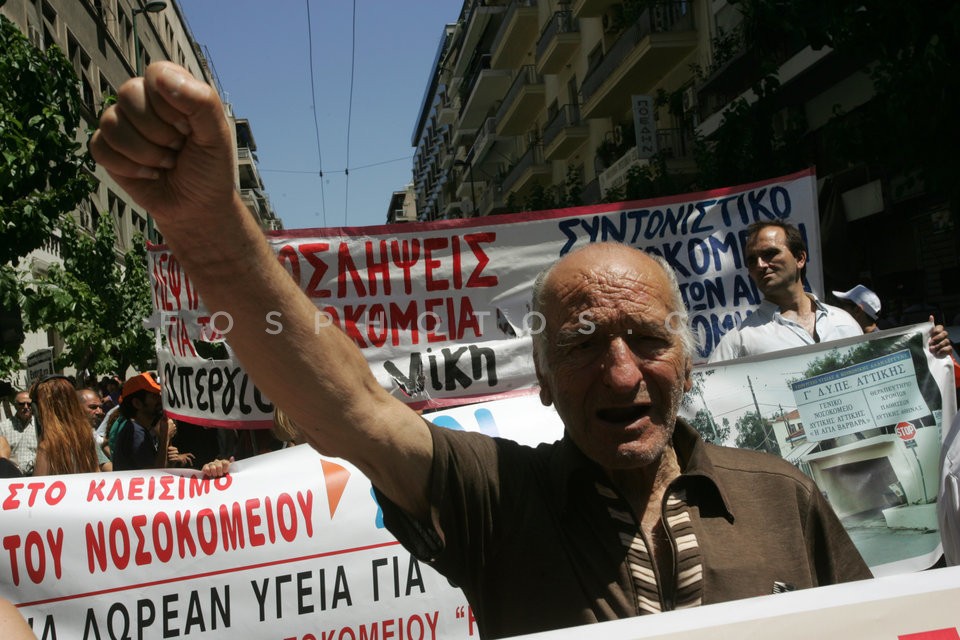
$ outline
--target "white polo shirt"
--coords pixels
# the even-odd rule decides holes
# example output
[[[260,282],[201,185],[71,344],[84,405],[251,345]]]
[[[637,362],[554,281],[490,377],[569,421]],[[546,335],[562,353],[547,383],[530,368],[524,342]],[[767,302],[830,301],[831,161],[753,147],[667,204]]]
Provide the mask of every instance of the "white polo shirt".
[[[738,328],[732,329],[725,334],[709,357],[709,363],[768,353],[795,347],[816,344],[812,336],[798,323],[783,316],[775,303],[764,300],[756,311],[745,319]],[[812,294],[806,293],[815,305],[816,332],[820,343],[863,334],[861,328],[851,315],[839,308],[821,302]]]

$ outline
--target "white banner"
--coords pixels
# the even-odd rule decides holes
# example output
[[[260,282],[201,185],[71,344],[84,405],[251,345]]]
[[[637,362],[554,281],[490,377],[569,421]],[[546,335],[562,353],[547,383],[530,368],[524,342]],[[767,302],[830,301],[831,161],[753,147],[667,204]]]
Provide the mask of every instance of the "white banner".
[[[535,386],[530,335],[543,325],[530,306],[531,287],[539,272],[569,251],[592,242],[616,241],[661,255],[674,267],[701,346],[699,356],[705,360],[723,334],[759,304],[761,297],[744,268],[746,226],[758,220],[782,219],[797,225],[809,242],[808,279],[814,292],[822,294],[815,175],[806,171],[782,178],[734,188],[650,200],[463,220],[363,228],[314,229],[271,233],[268,238],[283,266],[317,306],[316,324],[335,323],[362,349],[379,384],[413,406],[433,408],[506,396]],[[165,392],[165,406],[170,416],[205,425],[237,422],[244,426],[269,426],[270,414],[248,399],[246,412],[235,402],[206,400],[232,410],[218,417],[190,402],[191,395],[211,394],[210,375],[200,381],[195,340],[228,340],[232,318],[206,310],[176,258],[163,248],[152,247],[149,254],[155,307],[154,325],[162,328],[161,377],[183,385],[184,394]],[[283,317],[274,312],[261,320],[265,334],[283,331]],[[203,367],[228,372],[237,368],[232,361],[216,361]],[[239,390],[224,379],[221,393]]]
[[[429,567],[416,561],[385,529],[369,481],[353,466],[341,460],[320,457],[310,446],[298,446],[236,462],[228,476],[207,480],[190,471],[122,472],[0,480],[0,507],[3,529],[0,562],[0,595],[18,605],[39,638],[215,638],[345,638],[464,639],[477,636],[476,626],[462,593]],[[549,418],[534,394],[478,407],[463,407],[431,417],[444,427],[502,435],[530,445],[560,437],[559,421]]]
[[[605,640],[802,640],[957,640],[960,636],[960,616],[956,605],[960,596],[960,566],[916,573],[783,593],[636,618],[607,622],[587,627],[578,627],[525,637],[546,640],[580,640],[587,637]]]

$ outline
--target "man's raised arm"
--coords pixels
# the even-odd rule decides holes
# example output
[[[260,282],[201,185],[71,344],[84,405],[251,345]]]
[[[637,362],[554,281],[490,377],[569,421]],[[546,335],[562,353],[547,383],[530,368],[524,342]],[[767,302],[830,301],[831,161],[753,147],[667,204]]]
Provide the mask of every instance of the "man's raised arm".
[[[89,146],[94,157],[134,199],[154,217],[167,242],[197,286],[209,310],[231,314],[230,344],[256,384],[301,426],[305,439],[321,453],[345,458],[359,467],[381,491],[415,517],[427,513],[427,486],[433,449],[429,432],[421,417],[379,387],[359,349],[334,325],[316,322],[317,310],[280,265],[251,214],[246,210],[234,186],[233,143],[221,102],[213,89],[170,62],[150,64],[143,78],[130,79],[120,89],[117,103],[105,111]],[[273,335],[267,333],[269,312],[279,312],[283,330]]]

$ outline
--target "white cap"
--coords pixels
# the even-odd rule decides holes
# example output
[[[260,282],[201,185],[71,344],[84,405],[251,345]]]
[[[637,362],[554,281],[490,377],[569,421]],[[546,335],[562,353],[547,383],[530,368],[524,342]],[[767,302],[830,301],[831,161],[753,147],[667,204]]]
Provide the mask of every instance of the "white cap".
[[[844,292],[836,291],[832,292],[837,298],[847,300],[855,304],[861,309],[870,317],[875,320],[877,319],[881,308],[881,303],[879,298],[873,291],[862,285],[858,284],[848,291]]]

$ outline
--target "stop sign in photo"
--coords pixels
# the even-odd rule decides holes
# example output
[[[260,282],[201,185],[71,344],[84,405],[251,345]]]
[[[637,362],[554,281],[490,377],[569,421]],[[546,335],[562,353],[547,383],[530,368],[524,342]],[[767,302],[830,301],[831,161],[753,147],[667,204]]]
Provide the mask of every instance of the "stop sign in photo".
[[[897,436],[904,440],[912,440],[916,434],[916,428],[911,422],[901,422],[896,425]]]

